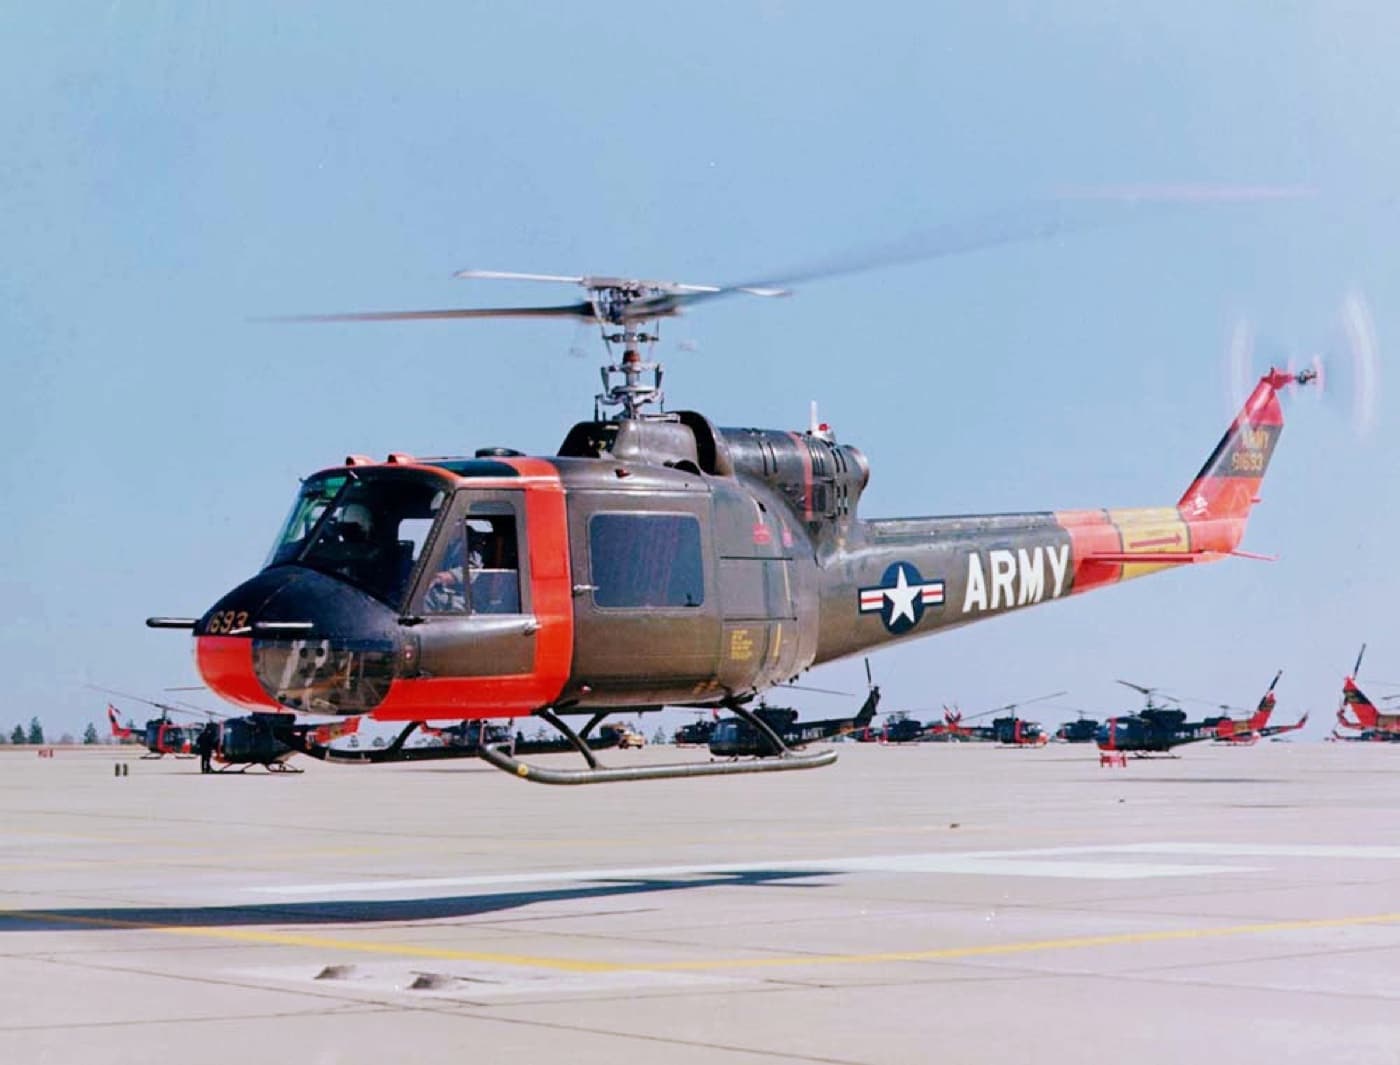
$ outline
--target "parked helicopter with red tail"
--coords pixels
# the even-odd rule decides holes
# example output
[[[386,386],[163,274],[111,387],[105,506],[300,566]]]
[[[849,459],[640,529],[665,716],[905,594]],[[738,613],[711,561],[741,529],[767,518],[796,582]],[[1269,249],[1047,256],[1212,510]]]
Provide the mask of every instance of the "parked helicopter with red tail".
[[[1308,718],[1306,713],[1295,723],[1284,725],[1270,725],[1269,721],[1276,705],[1275,688],[1283,673],[1279,670],[1254,712],[1245,718],[1232,718],[1228,716],[1206,719],[1206,725],[1214,724],[1216,731],[1215,743],[1249,745],[1256,743],[1262,738],[1268,738],[1300,730],[1306,725]],[[1229,706],[1221,706],[1221,709],[1230,710]]]
[[[1163,694],[1157,689],[1121,680],[1117,682],[1142,693],[1146,699],[1145,708],[1132,715],[1110,718],[1098,726],[1094,739],[1101,752],[1113,755],[1133,754],[1139,756],[1166,754],[1178,746],[1210,740],[1238,744],[1252,744],[1262,737],[1273,736],[1300,729],[1306,724],[1307,714],[1291,725],[1268,725],[1275,703],[1274,690],[1282,673],[1281,669],[1267,690],[1254,714],[1239,720],[1219,715],[1198,721],[1188,721],[1186,711],[1157,701],[1159,697],[1169,703],[1181,703],[1181,698]]]
[[[1331,739],[1354,742],[1400,742],[1400,713],[1382,713],[1355,683],[1366,649],[1363,643],[1351,674],[1344,678],[1342,699],[1337,714],[1338,727],[1357,732],[1354,736],[1345,735],[1334,729]],[[1348,709],[1354,717],[1347,718]]]
[[[111,737],[118,742],[131,740],[144,746],[147,752],[142,759],[157,759],[169,755],[179,758],[193,757],[192,748],[194,735],[199,728],[171,721],[171,714],[190,716],[195,711],[128,695],[122,696],[146,703],[161,711],[160,717],[148,719],[140,729],[122,723],[118,709],[108,702],[107,713]]]
[[[195,618],[150,618],[149,626],[192,629],[199,672],[212,691],[245,708],[395,720],[541,718],[560,731],[588,763],[575,771],[529,764],[489,743],[481,758],[521,779],[560,784],[773,771],[828,765],[836,751],[797,752],[748,706],[759,694],[816,666],[1168,569],[1240,555],[1239,543],[1284,423],[1278,392],[1316,376],[1275,370],[1263,376],[1201,469],[1174,504],[1145,508],[869,519],[858,513],[871,468],[864,454],[815,421],[805,432],[721,427],[700,412],[664,410],[660,364],[642,356],[658,338],[656,323],[702,301],[739,293],[776,297],[787,291],[775,282],[722,287],[626,279],[468,271],[460,276],[572,283],[585,289],[586,299],[561,305],[316,316],[331,321],[538,317],[594,322],[622,358],[606,366],[593,417],[570,428],[555,456],[533,457],[494,447],[464,457],[350,456],[305,478],[264,568]],[[725,709],[751,728],[777,757],[735,762],[600,767],[586,738],[606,717],[664,705]],[[937,255],[969,250],[966,233],[951,233]],[[1043,237],[1044,226],[989,242]],[[586,718],[578,731],[564,722],[566,715]]]
[[[935,742],[957,742],[962,741],[989,742],[1011,747],[1038,747],[1046,744],[1049,738],[1039,723],[1022,719],[1017,712],[1021,707],[1067,694],[1063,691],[1004,705],[966,717],[957,707],[943,707],[943,722],[936,722],[927,728],[922,738]],[[969,723],[993,715],[999,715],[986,725],[973,725]]]

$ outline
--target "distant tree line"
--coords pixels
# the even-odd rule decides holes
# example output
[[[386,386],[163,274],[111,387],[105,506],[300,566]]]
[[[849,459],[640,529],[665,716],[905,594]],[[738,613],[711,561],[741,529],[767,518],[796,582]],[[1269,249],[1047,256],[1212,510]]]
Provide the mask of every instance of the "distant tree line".
[[[21,724],[16,724],[7,736],[0,730],[0,744],[43,746],[47,742],[43,726],[37,716],[32,718],[27,728]],[[96,745],[101,741],[95,725],[89,722],[83,732],[82,741],[83,745]],[[71,745],[78,742],[71,732],[63,732],[56,742],[62,745]]]

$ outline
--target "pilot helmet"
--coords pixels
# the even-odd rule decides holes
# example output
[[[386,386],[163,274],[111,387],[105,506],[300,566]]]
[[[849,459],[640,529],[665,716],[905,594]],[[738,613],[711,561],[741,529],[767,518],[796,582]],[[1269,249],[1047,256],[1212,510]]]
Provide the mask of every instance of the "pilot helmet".
[[[338,529],[342,537],[347,537],[364,541],[369,540],[373,524],[371,512],[368,507],[360,503],[350,503],[343,508],[338,520]]]

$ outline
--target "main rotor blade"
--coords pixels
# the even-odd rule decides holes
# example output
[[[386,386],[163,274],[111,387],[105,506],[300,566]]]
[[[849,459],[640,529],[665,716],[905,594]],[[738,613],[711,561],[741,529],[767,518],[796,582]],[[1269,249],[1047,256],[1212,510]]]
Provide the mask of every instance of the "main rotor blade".
[[[854,697],[854,693],[844,691],[792,684],[784,683],[774,685],[774,687],[791,690],[850,697]]]
[[[1149,697],[1158,689],[1145,687],[1122,679],[1117,679],[1116,682],[1133,689]]]
[[[187,712],[174,705],[156,701],[130,693],[93,684],[87,684],[86,687],[92,690],[133,700],[143,703],[167,713],[172,712]]]
[[[963,719],[968,721],[975,720],[993,714],[1017,710],[1018,708],[1058,697],[1068,693],[1062,690],[1057,692],[1007,704],[969,716]]]
[[[1155,693],[1168,700],[1180,703],[1189,703],[1229,712],[1236,712],[1249,713],[1246,708],[1230,704],[1225,704],[1209,699],[1188,696],[1178,697],[1169,696],[1162,693]]]
[[[513,280],[577,284],[589,289],[613,288],[633,291],[652,290],[664,293],[702,294],[714,294],[725,291],[725,286],[687,283],[606,275],[557,275],[474,269],[464,269],[453,274],[454,279]],[[762,296],[785,296],[791,294],[784,290],[741,286],[734,290]]]
[[[673,313],[694,303],[740,292],[763,295],[787,294],[790,285],[971,253],[1004,245],[1047,241],[1064,234],[1077,233],[1166,214],[1166,208],[1309,198],[1314,190],[1303,186],[1180,186],[1142,186],[1129,189],[1079,190],[962,220],[944,223],[887,244],[861,249],[833,258],[776,272],[768,278],[719,287],[716,291],[661,295],[632,304],[631,311],[641,316]]]
[[[455,279],[514,280],[543,282],[584,284],[585,278],[581,275],[561,275],[489,270],[464,269],[452,274]]]
[[[425,320],[491,318],[575,318],[591,322],[597,320],[592,303],[582,302],[574,305],[541,307],[486,308],[452,309],[409,311],[361,312],[281,316],[259,319],[265,321],[303,323],[402,321]]]

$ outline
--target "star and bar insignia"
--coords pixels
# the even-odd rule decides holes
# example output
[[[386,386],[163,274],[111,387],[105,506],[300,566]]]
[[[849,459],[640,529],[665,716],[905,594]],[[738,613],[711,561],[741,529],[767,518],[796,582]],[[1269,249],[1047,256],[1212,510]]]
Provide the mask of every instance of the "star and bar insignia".
[[[943,605],[945,598],[945,584],[943,580],[925,581],[915,566],[906,562],[895,562],[887,568],[879,585],[859,588],[859,612],[863,614],[879,612],[884,625],[889,632],[896,635],[909,631],[921,620],[926,607]]]

